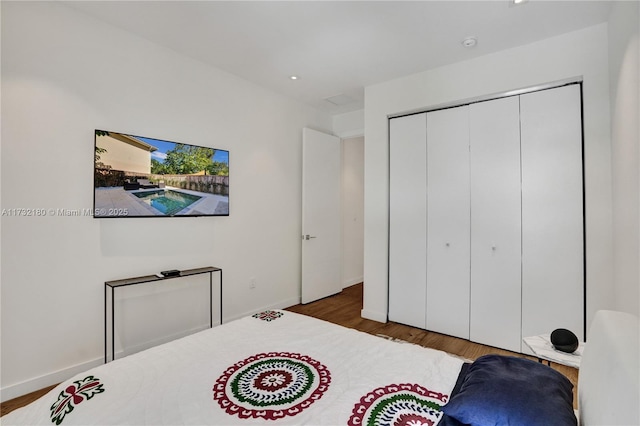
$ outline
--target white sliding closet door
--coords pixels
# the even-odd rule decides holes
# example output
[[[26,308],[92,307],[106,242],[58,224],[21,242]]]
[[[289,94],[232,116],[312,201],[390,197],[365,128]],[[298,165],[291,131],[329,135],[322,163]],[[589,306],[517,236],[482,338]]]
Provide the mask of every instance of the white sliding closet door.
[[[425,329],[426,289],[427,187],[426,168],[426,113],[390,119],[390,183],[389,295],[389,320]]]
[[[522,195],[523,299],[522,324],[524,337],[553,332],[555,328],[568,328],[580,338],[584,340],[584,257],[581,104],[580,86],[578,84],[521,95],[522,149]]]
[[[470,105],[471,171],[471,285],[470,340],[518,352],[521,348],[521,212],[519,103],[518,97],[510,97]]]
[[[427,184],[428,190],[427,239],[427,292],[426,329],[441,333],[467,339],[469,338],[470,246],[469,242],[470,228],[469,135],[469,106],[464,106],[427,113]]]

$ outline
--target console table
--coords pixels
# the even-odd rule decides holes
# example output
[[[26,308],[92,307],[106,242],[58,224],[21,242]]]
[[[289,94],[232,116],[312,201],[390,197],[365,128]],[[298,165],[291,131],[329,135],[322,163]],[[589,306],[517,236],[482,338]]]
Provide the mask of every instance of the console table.
[[[109,289],[111,293],[111,360],[115,360],[115,321],[114,292],[116,288],[146,283],[157,282],[172,279],[202,274],[209,274],[209,288],[210,328],[213,327],[213,272],[220,272],[220,325],[223,321],[222,306],[222,269],[210,266],[205,267],[180,271],[180,275],[168,276],[149,275],[105,282],[105,314],[105,324],[104,328],[105,338],[105,363],[108,363],[108,331],[107,322],[108,304],[107,302]]]

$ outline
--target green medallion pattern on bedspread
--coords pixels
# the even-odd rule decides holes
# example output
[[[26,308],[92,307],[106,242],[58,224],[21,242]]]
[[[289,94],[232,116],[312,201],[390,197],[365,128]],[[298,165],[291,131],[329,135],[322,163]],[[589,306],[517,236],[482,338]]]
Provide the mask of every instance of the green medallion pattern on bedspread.
[[[463,361],[446,353],[410,344],[401,344],[289,311],[262,310],[255,314],[124,357],[116,362],[98,366],[63,383],[29,406],[12,412],[2,418],[2,424],[13,425],[174,425],[288,424],[339,425],[392,425],[397,426],[436,425],[442,420]]]
[[[280,352],[276,353],[261,353],[240,361],[228,368],[218,379],[213,389],[214,397],[222,409],[231,415],[236,415],[242,418],[262,418],[268,420],[275,420],[287,416],[295,416],[323,396],[331,381],[331,375],[327,367],[309,356],[296,353]]]

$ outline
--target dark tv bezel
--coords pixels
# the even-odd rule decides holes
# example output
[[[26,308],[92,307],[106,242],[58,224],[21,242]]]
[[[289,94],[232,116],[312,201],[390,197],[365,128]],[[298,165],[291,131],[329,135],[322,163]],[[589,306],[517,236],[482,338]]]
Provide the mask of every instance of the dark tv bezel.
[[[227,153],[227,165],[230,170],[230,150],[222,149],[187,143],[178,142],[162,139],[109,130],[94,129],[94,150],[93,173],[93,200],[92,217],[95,219],[115,219],[138,218],[179,218],[202,217],[228,217],[230,214],[230,204],[229,193],[227,199],[228,206],[227,213],[223,214],[188,214],[180,215],[176,214],[170,215],[95,215],[98,210],[96,206],[96,171],[95,150],[97,146],[97,140],[98,132],[104,132],[118,134],[135,138],[140,138],[154,140],[166,143],[178,144],[200,148],[213,149],[216,151],[223,151]],[[230,180],[230,171],[226,178]]]

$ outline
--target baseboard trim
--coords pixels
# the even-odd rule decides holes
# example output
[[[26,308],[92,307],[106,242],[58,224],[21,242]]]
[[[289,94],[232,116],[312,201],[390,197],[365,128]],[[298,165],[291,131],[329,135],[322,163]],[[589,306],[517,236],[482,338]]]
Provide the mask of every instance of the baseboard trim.
[[[117,349],[115,355],[116,359],[137,353],[138,352],[173,341],[210,328],[208,323],[206,324],[202,324],[180,332],[165,336],[129,347],[125,350],[121,349]],[[219,325],[219,322],[213,322],[213,327]],[[110,352],[108,356],[110,360]]]
[[[81,363],[62,369],[17,383],[0,388],[0,401],[4,402],[65,381],[78,374],[103,364],[105,357],[101,357]],[[300,303],[300,299],[295,297],[273,304],[264,306],[255,310],[224,318],[224,323],[237,319],[265,310],[272,309],[283,309]],[[128,350],[127,353],[131,353],[173,340],[201,330],[192,330],[172,336],[173,338],[165,341],[149,342]],[[122,351],[118,351],[115,358],[126,355]],[[219,325],[214,322],[214,326]],[[208,329],[207,325],[204,329]]]
[[[382,323],[387,323],[387,314],[363,309],[361,311],[361,317]]]
[[[63,382],[80,373],[100,365],[104,363],[104,357],[95,359],[82,363],[47,374],[5,387],[0,389],[1,397],[2,402]],[[118,349],[116,352],[116,359],[174,340],[184,337],[209,328],[208,324],[201,325],[185,331],[150,341],[131,347],[126,350]],[[220,324],[214,323],[215,326]]]
[[[15,398],[65,381],[77,374],[100,365],[104,362],[104,357],[98,358],[50,373],[43,375],[18,383],[0,388],[1,403]]]
[[[343,281],[342,286],[343,289],[349,287],[353,285],[362,283],[363,281],[363,276],[359,276],[357,277],[356,277],[349,279]]]

